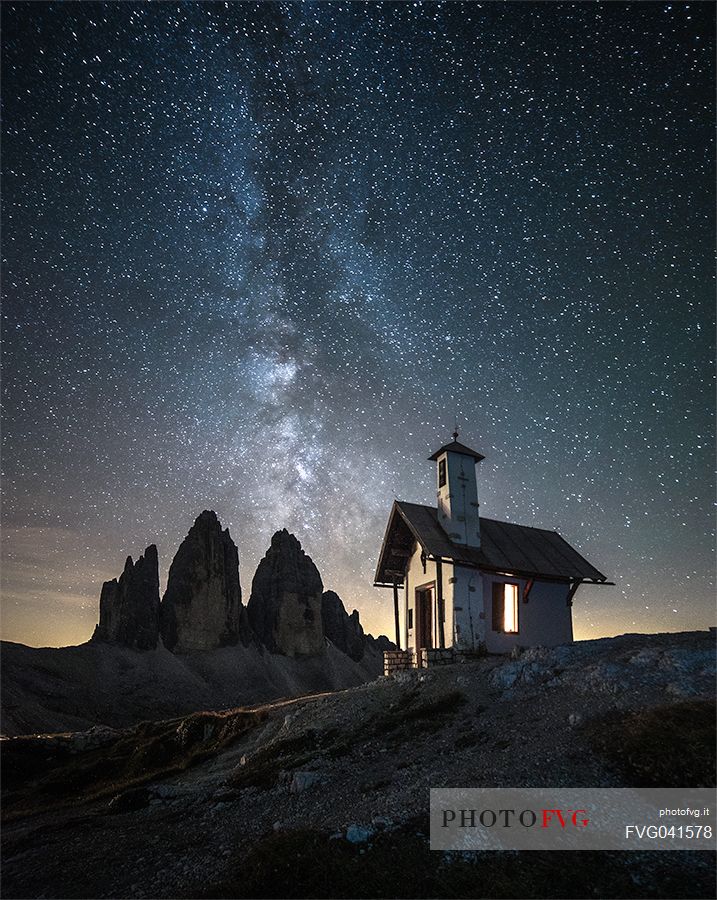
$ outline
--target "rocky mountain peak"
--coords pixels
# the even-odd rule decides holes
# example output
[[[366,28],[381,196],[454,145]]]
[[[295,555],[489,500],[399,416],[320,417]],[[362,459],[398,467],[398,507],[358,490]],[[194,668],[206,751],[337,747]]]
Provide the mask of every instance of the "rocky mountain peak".
[[[273,535],[269,549],[257,568],[247,609],[249,621],[255,635],[272,652],[292,656],[309,656],[323,653],[324,647],[321,608],[322,580],[317,568],[294,535],[283,529]]]
[[[212,510],[204,510],[196,517],[193,528],[202,528],[213,529],[221,531],[221,524],[216,513]]]
[[[334,591],[325,591],[322,597],[322,615],[325,635],[332,643],[357,662],[362,658],[365,652],[366,638],[363,628],[360,623],[358,610],[353,610],[351,616],[347,613],[342,600]]]
[[[206,509],[197,518],[181,545],[170,567],[166,592],[162,601],[161,616],[161,630],[163,642],[167,648],[176,652],[214,649],[221,646],[236,644],[240,638],[246,642],[250,638],[245,609],[241,602],[238,551],[227,529],[223,530],[215,512]]]
[[[291,549],[297,551],[301,551],[302,547],[300,542],[295,535],[290,532],[285,528],[273,533],[270,544],[270,548],[276,548]]]
[[[150,545],[134,564],[131,556],[127,557],[123,571],[119,578],[104,583],[101,591],[99,622],[91,640],[121,644],[135,649],[146,650],[155,648],[158,642],[160,609],[159,592],[158,557],[156,545]]]
[[[295,535],[283,528],[273,534],[267,552],[257,568],[248,605],[242,605],[237,546],[213,510],[204,510],[195,520],[170,566],[166,591],[160,605],[157,550],[152,544],[135,564],[129,555],[120,578],[104,584],[100,604],[100,621],[92,638],[142,649],[156,647],[160,633],[166,648],[176,653],[206,651],[255,640],[273,653],[294,657],[323,655],[327,640],[357,663],[393,646],[385,637],[375,640],[364,632],[357,609],[348,614],[340,597],[333,591],[323,592],[321,575]]]

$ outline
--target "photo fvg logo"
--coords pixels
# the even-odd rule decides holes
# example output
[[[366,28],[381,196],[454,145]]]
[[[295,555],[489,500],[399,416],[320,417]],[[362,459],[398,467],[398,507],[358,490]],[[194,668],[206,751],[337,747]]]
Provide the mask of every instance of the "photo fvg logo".
[[[515,809],[460,809],[456,810],[450,809],[443,810],[442,828],[454,827],[463,828],[491,827],[508,828],[517,826],[527,828],[538,827],[544,829],[581,829],[588,826],[587,810],[583,808],[546,808],[539,809],[524,809],[517,813]]]
[[[644,848],[649,845],[651,849],[714,849],[713,837],[717,832],[713,789],[683,788],[646,789],[630,788],[445,788],[431,789],[431,850],[615,850]]]

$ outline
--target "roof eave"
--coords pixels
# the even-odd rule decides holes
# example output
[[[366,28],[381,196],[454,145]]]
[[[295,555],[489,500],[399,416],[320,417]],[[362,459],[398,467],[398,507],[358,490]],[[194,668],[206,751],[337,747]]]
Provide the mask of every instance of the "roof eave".
[[[532,578],[539,581],[568,584],[578,581],[583,584],[606,585],[614,585],[614,583],[607,581],[607,577],[599,573],[602,577],[593,579],[583,575],[574,574],[558,575],[505,566],[494,566],[484,563],[477,563],[453,557],[429,555],[427,559],[435,561],[439,559],[444,562],[449,562],[469,568],[473,568],[481,571],[493,573],[502,573],[510,570],[511,575],[521,578]]]
[[[402,510],[400,506],[400,501],[394,499],[387,525],[382,543],[377,566],[374,578],[374,586],[391,586],[393,582],[387,582],[380,580],[380,574],[385,567],[385,557],[388,546],[388,542],[394,520],[394,516],[398,513],[403,521],[406,525],[416,541],[425,549],[425,547],[419,536]]]
[[[419,533],[401,507],[400,501],[396,501],[396,506],[399,513],[416,541],[427,554],[429,552],[427,547]]]
[[[451,443],[441,447],[430,456],[428,458],[429,461],[436,461],[443,453],[452,452],[462,455],[472,457],[477,463],[485,459],[485,456],[475,451],[470,450],[470,448],[452,449]]]

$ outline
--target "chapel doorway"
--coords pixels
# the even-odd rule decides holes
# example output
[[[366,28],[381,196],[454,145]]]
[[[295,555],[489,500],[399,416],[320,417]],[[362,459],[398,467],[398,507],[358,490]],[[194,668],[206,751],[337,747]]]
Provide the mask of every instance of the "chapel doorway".
[[[434,585],[430,584],[416,589],[416,610],[417,622],[416,645],[417,650],[424,648],[433,648],[434,644],[433,639],[433,607]]]

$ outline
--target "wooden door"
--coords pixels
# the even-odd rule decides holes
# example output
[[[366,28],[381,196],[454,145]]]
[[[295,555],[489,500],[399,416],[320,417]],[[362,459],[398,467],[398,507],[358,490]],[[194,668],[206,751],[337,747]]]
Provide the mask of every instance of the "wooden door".
[[[432,626],[433,616],[433,588],[430,586],[416,590],[417,638],[416,645],[417,649],[433,647],[433,630]]]

